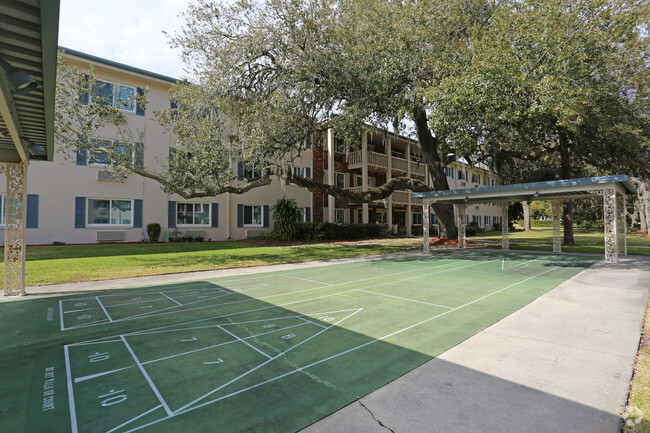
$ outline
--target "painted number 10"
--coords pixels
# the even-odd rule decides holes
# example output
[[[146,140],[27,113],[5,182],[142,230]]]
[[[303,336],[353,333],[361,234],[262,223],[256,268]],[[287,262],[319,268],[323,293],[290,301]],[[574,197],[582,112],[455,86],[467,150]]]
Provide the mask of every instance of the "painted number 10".
[[[110,390],[108,394],[102,395],[98,397],[101,401],[101,406],[105,407],[120,403],[126,400],[127,398],[126,394],[122,394],[125,390]]]

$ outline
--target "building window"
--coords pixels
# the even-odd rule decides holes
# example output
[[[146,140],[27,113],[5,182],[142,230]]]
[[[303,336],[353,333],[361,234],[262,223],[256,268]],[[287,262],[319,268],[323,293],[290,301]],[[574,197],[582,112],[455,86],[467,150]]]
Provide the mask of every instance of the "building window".
[[[345,223],[346,221],[346,209],[336,208],[335,211],[335,222],[338,223]]]
[[[484,226],[488,226],[490,224],[489,220],[490,220],[489,216],[484,216]]]
[[[475,173],[472,173],[471,176],[472,182],[477,184],[480,183],[480,175]]]
[[[463,180],[463,172],[462,170],[458,170],[458,178],[459,180]]]
[[[480,222],[480,216],[472,216],[472,223],[475,223],[477,226]]]
[[[417,226],[421,226],[423,223],[423,217],[421,212],[413,212],[412,215],[412,224]]]
[[[98,199],[87,199],[87,226],[98,225],[133,226],[133,200]]]
[[[487,174],[484,174],[483,177],[483,183],[485,186],[489,186],[489,180]]]
[[[405,154],[402,152],[397,151],[393,151],[391,152],[393,157],[402,158],[400,159],[405,159]]]
[[[438,223],[437,215],[435,213],[431,213],[430,216],[430,224],[435,225],[439,224]]]
[[[293,167],[293,174],[294,176],[298,176],[304,178],[306,178],[307,177],[306,172],[306,168],[304,167]]]
[[[117,161],[110,161],[109,156],[99,151],[102,147],[108,151],[118,150],[119,154],[118,158],[123,159],[129,163],[127,164],[132,164],[133,160],[134,147],[129,143],[103,139],[92,139],[88,155],[90,165],[107,166],[114,164]]]
[[[335,152],[340,153],[345,153],[345,143],[343,139],[338,137],[336,137],[335,140]]]
[[[177,203],[177,225],[194,225],[209,226],[211,221],[210,216],[210,204],[206,203]]]
[[[308,207],[300,207],[299,210],[301,214],[301,218],[302,222],[310,222],[307,217],[308,213],[307,211]]]
[[[345,173],[335,173],[335,186],[339,187],[340,188],[344,188],[346,187],[345,182]]]
[[[136,89],[133,87],[97,80],[92,93],[92,99],[109,106],[116,106],[121,110],[129,112],[136,112]]]
[[[262,206],[245,205],[243,206],[244,212],[244,226],[262,226],[263,209]]]
[[[445,167],[444,170],[446,177],[452,178],[453,180],[454,176],[454,168],[452,167]]]

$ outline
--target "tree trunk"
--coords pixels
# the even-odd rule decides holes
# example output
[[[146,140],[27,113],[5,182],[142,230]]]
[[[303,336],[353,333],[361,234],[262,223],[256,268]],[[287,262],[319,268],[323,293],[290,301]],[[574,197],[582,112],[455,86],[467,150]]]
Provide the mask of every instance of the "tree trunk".
[[[413,110],[413,118],[416,126],[418,137],[423,153],[424,160],[429,170],[432,180],[434,190],[450,190],[444,170],[444,167],[438,152],[438,138],[433,136],[428,125],[427,117],[425,109],[417,103]],[[437,203],[432,206],[438,218],[440,226],[440,235],[444,238],[457,238],[457,230],[454,218],[454,214],[453,205]]]
[[[522,203],[524,219],[524,230],[527,231],[531,231],[531,225],[530,206],[530,202],[526,201],[523,201]]]
[[[560,147],[559,145],[560,156],[560,161],[561,179],[570,179],[572,176],[571,162],[567,131],[560,127],[559,131]],[[573,205],[572,200],[565,200],[563,208],[563,221],[564,245],[574,245],[573,214]]]

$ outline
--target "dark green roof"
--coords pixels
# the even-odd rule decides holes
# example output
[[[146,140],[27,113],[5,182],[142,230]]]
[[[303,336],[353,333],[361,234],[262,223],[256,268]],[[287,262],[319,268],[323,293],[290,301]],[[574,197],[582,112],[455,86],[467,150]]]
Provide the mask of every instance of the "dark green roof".
[[[496,186],[491,187],[473,188],[415,193],[414,197],[455,204],[468,204],[490,202],[498,202],[548,200],[594,197],[598,195],[598,190],[612,188],[623,194],[637,194],[634,186],[626,175],[611,175],[606,176],[560,180]]]

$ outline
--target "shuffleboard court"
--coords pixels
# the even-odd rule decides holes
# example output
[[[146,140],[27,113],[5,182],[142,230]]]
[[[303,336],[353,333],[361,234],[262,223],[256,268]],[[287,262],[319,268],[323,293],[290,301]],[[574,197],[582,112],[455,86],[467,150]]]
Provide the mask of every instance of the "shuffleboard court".
[[[418,254],[395,258],[138,288],[5,301],[0,303],[0,365],[2,369],[0,404],[0,431],[61,432],[204,432],[293,432],[304,427],[397,378],[508,315],[595,263],[598,257],[465,251],[440,254]]]

